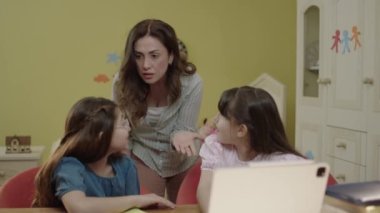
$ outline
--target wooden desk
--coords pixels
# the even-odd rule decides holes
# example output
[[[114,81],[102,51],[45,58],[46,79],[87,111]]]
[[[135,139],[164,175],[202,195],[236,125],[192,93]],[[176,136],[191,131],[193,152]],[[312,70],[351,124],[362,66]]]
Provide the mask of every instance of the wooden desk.
[[[179,205],[174,209],[159,209],[143,210],[149,213],[201,213],[201,211],[198,205]]]
[[[61,210],[63,209],[51,208],[0,208],[0,213],[60,213],[65,212]],[[198,205],[180,205],[173,209],[154,209],[144,210],[145,212],[150,213],[201,213],[201,212]]]

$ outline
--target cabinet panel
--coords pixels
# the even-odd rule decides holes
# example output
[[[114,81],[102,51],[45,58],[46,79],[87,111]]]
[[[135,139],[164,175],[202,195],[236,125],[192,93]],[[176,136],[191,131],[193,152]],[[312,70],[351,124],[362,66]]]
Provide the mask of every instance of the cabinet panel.
[[[379,113],[380,113],[380,62],[380,43],[378,40],[380,37],[380,12],[377,12],[373,23],[376,23],[375,30],[375,35],[373,39],[377,41],[375,45],[374,44],[375,50],[374,58],[375,62],[375,67],[372,69],[373,73],[373,85],[372,85],[374,92],[372,97],[371,97],[374,103],[373,104],[373,111]],[[380,11],[380,2],[376,2],[376,11]]]
[[[364,4],[362,0],[345,0],[343,1],[331,1],[333,9],[331,16],[332,17],[328,32],[330,42],[331,46],[327,53],[331,56],[331,63],[328,69],[330,73],[331,81],[328,94],[328,124],[330,125],[365,131],[366,125],[365,114],[363,102],[363,82],[363,50],[362,46],[366,45],[362,39],[362,35],[365,34],[364,21]]]
[[[375,160],[374,165],[375,163],[375,177],[372,179],[379,180],[380,180],[380,162],[379,164],[380,160],[380,143],[379,143],[376,150],[375,149],[376,153],[376,156],[374,160]]]
[[[320,18],[324,17],[325,9],[323,1],[309,0],[305,1],[298,1],[297,30],[297,60],[297,67],[296,122],[296,148],[307,157],[321,162],[323,158],[322,134],[326,112],[323,108],[324,103],[325,85],[318,83],[318,79],[323,74],[324,70],[322,67],[324,59],[320,57],[320,48],[324,45],[324,41],[319,38],[323,32],[323,22]]]
[[[361,81],[362,73],[362,48],[358,45],[356,48],[356,42],[352,43],[351,38],[353,38],[352,28],[362,31],[363,27],[362,21],[359,17],[363,17],[361,5],[358,0],[346,0],[340,1],[336,4],[336,22],[335,33],[339,33],[340,47],[337,43],[337,52],[335,52],[335,65],[333,63],[331,92],[332,98],[331,107],[335,107],[345,109],[362,110],[362,105],[361,95],[362,87]]]
[[[361,132],[344,129],[341,128],[327,127],[327,142],[329,147],[328,150],[328,154],[334,157],[338,158],[354,163],[358,164],[365,165],[366,157],[366,137],[365,133]]]
[[[299,127],[299,131],[298,134],[301,134],[297,137],[301,138],[301,143],[297,144],[297,149],[305,156],[309,159],[312,159],[317,161],[321,161],[322,159],[322,137],[321,139],[322,133],[322,129],[320,125],[311,124],[305,123],[301,123]]]
[[[367,20],[369,32],[366,38],[375,44],[367,47],[365,62],[366,79],[370,80],[365,86],[368,91],[368,95],[369,99],[368,103],[367,126],[368,136],[367,159],[367,176],[368,180],[380,180],[380,59],[380,12],[380,1],[376,0],[369,0],[366,7],[368,15]],[[370,11],[378,11],[375,13]]]
[[[367,152],[367,159],[368,163],[367,167],[368,169],[366,175],[367,173],[367,179],[370,180],[380,180],[380,133],[376,133],[378,134],[370,134],[368,138],[369,138],[368,143],[369,144]]]
[[[328,160],[331,170],[332,175],[335,177],[338,183],[346,183],[364,181],[365,179],[365,167],[339,159],[331,157],[329,157]]]

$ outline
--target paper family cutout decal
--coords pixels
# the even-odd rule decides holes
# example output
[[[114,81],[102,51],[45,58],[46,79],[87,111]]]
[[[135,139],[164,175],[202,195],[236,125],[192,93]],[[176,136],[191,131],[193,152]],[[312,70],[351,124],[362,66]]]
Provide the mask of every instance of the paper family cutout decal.
[[[121,60],[121,56],[114,52],[107,54],[107,63],[110,64],[118,65],[118,64]],[[110,77],[107,74],[103,73],[99,73],[93,78],[94,82],[99,83],[106,83],[110,81]]]
[[[332,36],[333,42],[333,43],[330,49],[333,50],[335,49],[335,53],[339,53],[339,46],[341,49],[342,47],[342,54],[345,54],[346,52],[350,53],[350,44],[353,43],[354,43],[354,50],[355,50],[360,47],[361,47],[361,42],[360,44],[359,37],[360,33],[358,30],[357,26],[354,26],[352,27],[351,38],[348,31],[346,30],[345,29],[342,33],[342,38],[341,36],[341,32],[338,28],[335,32],[335,35]],[[342,44],[341,48],[339,45],[339,44]]]

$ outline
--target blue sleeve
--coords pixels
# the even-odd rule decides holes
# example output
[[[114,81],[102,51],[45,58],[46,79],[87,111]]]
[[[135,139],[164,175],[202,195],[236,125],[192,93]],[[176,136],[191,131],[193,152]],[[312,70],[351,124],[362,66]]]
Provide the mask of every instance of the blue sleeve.
[[[123,171],[122,174],[123,174],[125,178],[125,182],[126,186],[125,185],[126,195],[136,195],[140,194],[140,188],[137,171],[135,164],[132,159],[129,159],[131,158],[125,156],[125,157],[122,158],[121,169]]]
[[[59,163],[54,172],[53,177],[53,182],[55,185],[55,195],[60,199],[66,193],[75,190],[86,192],[86,186],[84,182],[84,178],[85,168],[81,162],[75,158],[71,157],[64,157]]]

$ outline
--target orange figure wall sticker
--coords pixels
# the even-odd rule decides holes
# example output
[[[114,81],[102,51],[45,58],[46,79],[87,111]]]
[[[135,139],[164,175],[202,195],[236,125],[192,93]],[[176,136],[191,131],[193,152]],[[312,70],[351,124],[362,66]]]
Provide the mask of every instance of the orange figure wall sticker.
[[[360,47],[361,47],[361,42],[360,44],[359,37],[360,33],[357,28],[357,26],[353,26],[352,29],[352,33],[351,42],[353,39],[354,43],[354,50],[356,50],[357,46]]]

